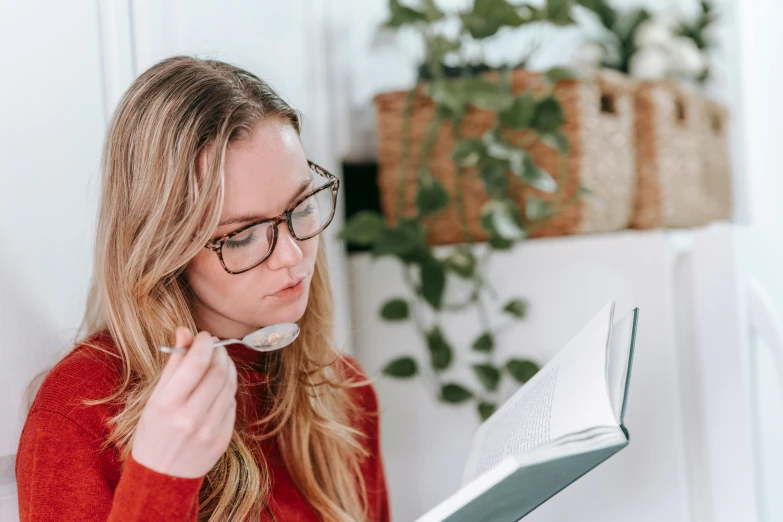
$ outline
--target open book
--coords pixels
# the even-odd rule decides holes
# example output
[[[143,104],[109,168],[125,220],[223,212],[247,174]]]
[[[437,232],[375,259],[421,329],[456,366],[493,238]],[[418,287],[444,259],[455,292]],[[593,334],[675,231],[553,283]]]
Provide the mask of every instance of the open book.
[[[513,522],[522,518],[570,484],[627,445],[630,439],[623,424],[638,318],[638,308],[614,324],[614,302],[610,302],[592,321],[489,418],[482,424],[474,438],[464,475],[462,488],[423,516],[416,522]]]

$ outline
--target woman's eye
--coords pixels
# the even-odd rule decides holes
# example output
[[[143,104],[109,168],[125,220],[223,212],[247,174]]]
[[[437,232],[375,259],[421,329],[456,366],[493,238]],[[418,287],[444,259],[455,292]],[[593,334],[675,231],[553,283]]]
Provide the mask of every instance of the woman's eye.
[[[234,237],[226,242],[223,247],[232,248],[240,248],[246,246],[251,243],[255,240],[255,236],[252,231],[250,231]],[[255,231],[255,228],[251,230]]]
[[[306,207],[294,213],[295,218],[296,217],[304,217],[309,215],[313,213],[314,211],[314,206],[312,202],[310,202]]]

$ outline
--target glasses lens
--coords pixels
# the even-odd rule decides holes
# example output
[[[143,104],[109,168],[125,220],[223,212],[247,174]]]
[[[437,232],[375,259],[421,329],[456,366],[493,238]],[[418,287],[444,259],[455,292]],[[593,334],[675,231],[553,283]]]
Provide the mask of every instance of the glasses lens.
[[[291,217],[293,230],[296,236],[301,239],[305,239],[313,236],[319,233],[328,225],[332,218],[334,198],[331,189],[326,188],[300,202],[294,210]]]
[[[271,247],[274,233],[272,223],[261,223],[245,230],[227,240],[223,245],[222,251],[222,255],[225,266],[232,271],[240,271],[251,267],[257,263],[266,256]]]

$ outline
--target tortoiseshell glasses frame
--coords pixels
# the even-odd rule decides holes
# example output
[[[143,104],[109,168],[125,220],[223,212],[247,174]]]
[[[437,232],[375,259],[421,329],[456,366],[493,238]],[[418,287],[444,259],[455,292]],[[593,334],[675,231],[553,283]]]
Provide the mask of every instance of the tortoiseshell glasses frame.
[[[233,275],[243,273],[256,267],[268,259],[274,250],[278,236],[278,226],[283,223],[287,223],[288,229],[294,239],[304,241],[312,238],[321,233],[331,222],[334,216],[340,182],[337,177],[312,161],[308,160],[308,165],[311,170],[327,180],[324,184],[302,196],[292,203],[285,212],[275,217],[262,219],[245,225],[238,229],[208,242],[204,247],[216,253],[224,270],[228,273]],[[232,270],[227,267],[223,255],[223,247],[228,240],[250,228],[257,226],[264,223],[270,223],[273,234],[269,249],[261,259],[250,266],[239,270]],[[307,199],[325,190],[331,191],[332,199],[331,211],[328,218],[317,231],[303,237],[297,235],[295,229],[291,224],[293,213],[297,206]]]

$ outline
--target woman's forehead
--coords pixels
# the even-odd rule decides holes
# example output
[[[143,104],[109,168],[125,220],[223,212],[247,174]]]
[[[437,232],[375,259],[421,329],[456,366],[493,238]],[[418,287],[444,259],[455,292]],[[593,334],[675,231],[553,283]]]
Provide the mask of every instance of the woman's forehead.
[[[263,122],[254,128],[254,132],[247,137],[230,144],[226,151],[224,166],[225,185],[224,206],[221,223],[233,215],[254,213],[270,215],[276,215],[284,211],[292,199],[302,192],[303,185],[309,185],[313,177],[297,132],[291,125],[280,120],[274,119]]]

